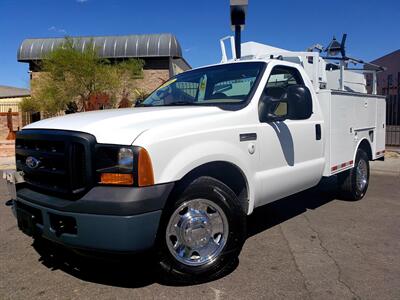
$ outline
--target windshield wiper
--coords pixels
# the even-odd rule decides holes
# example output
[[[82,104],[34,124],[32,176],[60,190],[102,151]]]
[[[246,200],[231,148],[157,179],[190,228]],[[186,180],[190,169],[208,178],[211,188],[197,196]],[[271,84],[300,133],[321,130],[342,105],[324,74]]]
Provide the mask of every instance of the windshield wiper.
[[[151,104],[137,103],[139,104],[135,104],[135,107],[151,107],[155,106]]]
[[[191,105],[196,105],[195,103],[186,101],[176,101],[172,102],[168,104],[164,104],[163,106],[176,106]]]
[[[186,101],[176,101],[166,104],[157,105],[141,103],[135,105],[135,107],[154,107],[171,106],[178,106],[191,105],[195,105],[197,104],[192,102]]]

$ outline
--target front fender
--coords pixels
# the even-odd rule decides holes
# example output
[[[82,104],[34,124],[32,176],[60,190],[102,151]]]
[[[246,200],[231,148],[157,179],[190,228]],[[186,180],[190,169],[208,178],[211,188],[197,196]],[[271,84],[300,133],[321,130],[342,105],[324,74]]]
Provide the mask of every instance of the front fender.
[[[240,147],[224,141],[213,140],[215,141],[205,141],[194,143],[178,150],[177,152],[169,151],[168,156],[164,156],[164,161],[158,159],[154,161],[153,165],[155,177],[155,182],[158,184],[170,182],[174,181],[178,181],[191,171],[196,168],[207,163],[218,161],[228,162],[234,165],[240,169],[246,178],[248,187],[249,207],[250,211],[254,200],[253,175],[251,171],[252,169],[249,160],[246,159],[248,154]],[[153,157],[152,153],[149,154]]]

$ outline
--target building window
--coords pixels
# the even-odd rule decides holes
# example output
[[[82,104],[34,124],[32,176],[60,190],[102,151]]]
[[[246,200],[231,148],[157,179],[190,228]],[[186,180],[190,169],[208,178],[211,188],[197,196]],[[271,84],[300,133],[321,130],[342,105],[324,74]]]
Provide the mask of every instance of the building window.
[[[397,77],[397,86],[400,87],[400,72],[398,72]]]
[[[388,79],[388,85],[389,87],[393,86],[393,75],[391,74],[389,74],[388,77],[387,81]]]

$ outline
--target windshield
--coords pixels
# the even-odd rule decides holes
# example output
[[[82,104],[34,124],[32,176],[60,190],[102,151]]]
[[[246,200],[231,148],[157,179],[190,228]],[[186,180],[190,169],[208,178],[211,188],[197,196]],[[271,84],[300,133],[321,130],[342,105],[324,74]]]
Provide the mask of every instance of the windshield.
[[[170,79],[156,90],[140,104],[143,106],[158,106],[181,105],[196,105],[209,104],[213,105],[224,104],[238,104],[246,101],[254,88],[254,84],[258,78],[265,64],[261,62],[250,62],[246,63],[239,63],[227,64],[203,68],[182,73]]]

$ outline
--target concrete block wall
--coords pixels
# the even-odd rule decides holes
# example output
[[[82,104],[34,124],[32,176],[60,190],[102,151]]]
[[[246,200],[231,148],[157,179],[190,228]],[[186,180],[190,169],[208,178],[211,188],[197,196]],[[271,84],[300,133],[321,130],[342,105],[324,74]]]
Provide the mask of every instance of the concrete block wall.
[[[9,157],[15,157],[15,141],[1,140],[0,141],[0,158]]]

